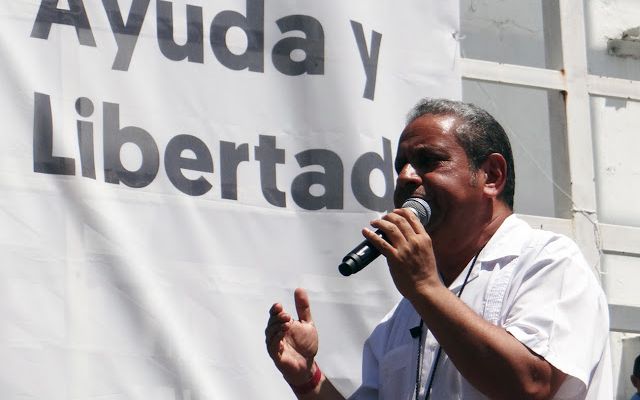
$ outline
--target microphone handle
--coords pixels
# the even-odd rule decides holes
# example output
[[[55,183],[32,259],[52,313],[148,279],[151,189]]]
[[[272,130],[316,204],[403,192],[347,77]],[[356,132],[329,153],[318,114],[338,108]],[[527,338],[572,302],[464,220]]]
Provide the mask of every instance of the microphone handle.
[[[381,254],[367,239],[355,248],[348,253],[343,259],[338,269],[342,275],[347,276],[351,275],[361,270]],[[429,205],[424,199],[418,198],[409,198],[401,207],[410,209],[419,219],[423,226],[427,224],[431,215],[431,209]],[[379,229],[374,233],[386,241],[387,241],[382,231]]]
[[[365,240],[352,250],[343,258],[341,263],[339,266],[339,272],[344,276],[349,276],[360,271],[380,255],[379,250],[372,245],[368,240]],[[378,229],[374,233],[386,240],[382,232]]]

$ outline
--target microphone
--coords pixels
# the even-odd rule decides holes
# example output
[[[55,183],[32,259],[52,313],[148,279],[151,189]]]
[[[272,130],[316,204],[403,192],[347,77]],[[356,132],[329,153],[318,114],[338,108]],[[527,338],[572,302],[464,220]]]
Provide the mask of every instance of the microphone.
[[[368,240],[365,240],[352,250],[343,258],[341,263],[338,268],[341,274],[345,276],[349,276],[363,269],[376,258],[380,255],[379,250],[372,245]],[[413,211],[423,225],[427,225],[431,215],[431,209],[427,202],[420,198],[408,198],[402,206],[402,208],[408,208]],[[386,240],[382,232],[378,229],[375,233],[379,236]]]

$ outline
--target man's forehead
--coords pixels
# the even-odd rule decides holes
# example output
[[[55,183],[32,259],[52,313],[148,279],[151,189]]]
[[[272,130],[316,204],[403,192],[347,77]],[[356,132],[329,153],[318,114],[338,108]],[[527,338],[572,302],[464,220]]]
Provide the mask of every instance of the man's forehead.
[[[430,136],[434,138],[439,136],[444,137],[448,136],[458,124],[458,120],[457,116],[444,114],[444,115],[425,114],[415,119],[408,124],[403,131],[400,137],[400,142],[413,138],[424,137]]]

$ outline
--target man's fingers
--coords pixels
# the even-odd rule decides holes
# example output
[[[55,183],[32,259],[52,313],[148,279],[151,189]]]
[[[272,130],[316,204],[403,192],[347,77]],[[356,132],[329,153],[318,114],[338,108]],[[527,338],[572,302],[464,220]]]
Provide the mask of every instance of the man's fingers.
[[[377,220],[372,221],[371,225],[375,228],[379,229],[383,232],[386,239],[376,238],[372,235],[363,233],[368,240],[372,243],[385,255],[393,248],[397,248],[410,238],[417,234],[421,234],[426,233],[418,218],[414,215],[412,211],[408,209],[397,209],[392,212]]]
[[[385,240],[393,245],[395,245],[400,242],[404,239],[404,235],[400,228],[396,223],[396,221],[388,216],[384,216],[383,218],[371,221],[371,226],[380,230],[383,234]]]
[[[416,214],[412,210],[405,208],[396,210],[396,212],[401,215],[405,218],[408,224],[412,229],[414,233],[419,234],[425,232],[424,226]]]
[[[388,258],[393,255],[395,249],[392,244],[388,242],[373,231],[367,228],[363,228],[362,233],[365,238],[375,247],[379,250],[382,255]]]
[[[279,331],[286,331],[288,328],[288,324],[291,318],[287,315],[288,318],[270,318],[268,322],[267,326],[265,330],[265,335],[268,336],[270,332]]]
[[[417,219],[411,210],[407,209],[397,209],[392,212],[384,216],[383,220],[387,221],[394,225],[400,235],[405,238],[416,233],[414,226],[411,222],[415,219]]]
[[[384,238],[377,235],[370,229],[366,228],[362,231],[365,238],[375,246],[383,255],[388,256],[391,251],[402,243],[405,239],[404,233],[400,229],[393,221],[388,220],[385,215],[385,219],[381,219],[372,221],[371,224],[373,228],[378,228],[383,233]]]
[[[278,303],[274,303],[271,308],[270,307],[269,313],[271,316],[276,315],[281,312],[282,312],[284,308],[283,308],[282,304]]]
[[[276,303],[270,308],[269,312],[270,316],[268,320],[267,325],[265,329],[265,333],[266,343],[268,344],[272,341],[274,336],[280,332],[287,331],[289,322],[292,320],[291,316],[286,312],[285,312],[283,307],[280,303]]]
[[[312,322],[312,318],[310,308],[310,304],[307,292],[301,288],[297,288],[294,293],[294,297],[297,314],[299,321]]]
[[[427,234],[419,220],[411,210],[405,209],[397,209],[386,215],[381,219],[376,220],[371,223],[374,228],[377,228],[384,233],[384,239],[380,237],[370,230],[365,228],[362,233],[369,242],[370,242],[387,258],[395,256],[398,249],[406,247],[405,245],[413,241],[416,235]]]
[[[282,332],[277,332],[271,339],[271,340],[266,342],[267,350],[271,357],[275,359],[280,357],[283,351],[284,347],[284,343],[283,339],[285,334]]]

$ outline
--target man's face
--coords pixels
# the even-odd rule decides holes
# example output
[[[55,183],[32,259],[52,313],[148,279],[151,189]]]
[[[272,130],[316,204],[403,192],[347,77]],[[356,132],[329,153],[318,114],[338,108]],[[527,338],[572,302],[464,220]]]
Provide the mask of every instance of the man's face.
[[[399,208],[408,197],[417,197],[425,199],[432,208],[432,217],[426,228],[436,244],[437,238],[453,240],[459,235],[479,217],[483,198],[482,185],[477,182],[477,171],[472,171],[465,151],[456,140],[454,132],[458,124],[457,118],[449,115],[433,115],[427,114],[416,119],[407,126],[401,135],[394,167],[398,175],[394,195],[394,204]]]

